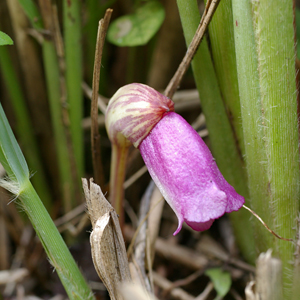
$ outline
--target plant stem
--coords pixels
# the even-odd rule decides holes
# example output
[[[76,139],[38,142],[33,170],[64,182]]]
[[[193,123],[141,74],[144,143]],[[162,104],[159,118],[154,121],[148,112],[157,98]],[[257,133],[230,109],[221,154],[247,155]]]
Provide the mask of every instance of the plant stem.
[[[63,0],[63,9],[64,33],[65,55],[66,69],[65,74],[67,93],[67,100],[69,107],[70,123],[70,127],[73,149],[79,177],[78,180],[82,175],[84,170],[83,149],[83,133],[81,123],[83,116],[83,98],[81,86],[82,78],[82,56],[81,33],[80,10],[80,2],[76,0],[71,1],[67,0]]]
[[[259,6],[253,8],[248,1],[233,0],[233,16],[239,86],[241,103],[242,123],[244,134],[246,161],[252,207],[261,218],[281,236],[288,238],[295,238],[296,219],[299,206],[299,166],[296,89],[295,82],[295,64],[293,14],[293,6],[292,1],[275,0],[271,3],[264,0],[259,2]],[[257,222],[253,222],[255,226],[256,246],[259,252],[272,248],[274,252],[283,262],[283,280],[285,288],[285,299],[290,299],[291,271],[291,261],[293,257],[293,244],[275,238],[271,235]]]
[[[244,147],[243,131],[241,123],[241,113],[237,75],[236,58],[234,40],[234,35],[232,17],[232,9],[231,0],[222,0],[219,5],[209,26],[209,35],[214,66],[223,99],[234,133],[235,133],[236,143],[242,156],[245,154]]]
[[[246,176],[243,167],[243,163],[240,156],[228,117],[226,113],[217,78],[214,69],[206,40],[204,38],[192,62],[192,66],[197,87],[200,97],[203,111],[206,118],[206,123],[209,133],[211,149],[220,170],[227,181],[235,188],[237,192],[245,197],[247,204],[248,197],[248,193]],[[244,209],[230,214],[236,234],[238,243],[244,256],[250,261],[254,262],[254,241],[248,213]],[[200,17],[196,1],[191,1],[177,0],[183,28],[187,44],[189,44],[193,37],[199,23]]]
[[[63,284],[70,299],[95,299],[92,293],[68,249],[52,220],[35,191],[30,182],[28,181],[27,185],[19,196],[22,205],[38,235],[49,258],[51,263],[57,272]]]
[[[27,164],[19,146],[15,138],[0,103],[0,162],[4,167],[10,179],[5,179],[0,181],[0,186],[5,188],[18,197],[21,202],[22,208],[28,216],[52,264],[57,271],[60,278],[68,294],[70,299],[94,299],[93,295],[85,281],[68,249],[51,218],[33,187],[29,179],[30,174]]]
[[[3,78],[9,94],[17,122],[17,134],[22,145],[31,170],[37,173],[31,178],[38,192],[41,196],[44,204],[49,211],[51,208],[51,194],[48,187],[39,152],[28,110],[26,106],[24,97],[16,74],[6,47],[2,46],[0,49],[0,65]]]
[[[58,164],[60,176],[61,187],[63,195],[64,205],[64,211],[67,212],[73,208],[73,202],[79,196],[75,192],[74,184],[76,184],[74,179],[76,171],[72,169],[71,161],[73,157],[73,153],[71,152],[70,145],[65,127],[63,121],[66,123],[65,119],[68,119],[68,113],[65,107],[61,83],[64,79],[60,71],[58,57],[54,44],[53,39],[60,34],[54,30],[59,30],[55,26],[55,19],[53,13],[53,9],[51,1],[39,1],[42,17],[36,7],[34,2],[30,1],[19,0],[24,10],[30,19],[33,26],[37,29],[43,29],[41,20],[43,19],[45,29],[49,31],[52,39],[43,38],[42,43],[43,63],[44,61],[47,89],[50,107],[51,117],[55,140],[55,144],[58,158]],[[34,21],[38,19],[38,23]]]
[[[105,14],[104,18],[100,20],[98,27],[97,42],[96,41],[95,57],[93,75],[93,87],[92,94],[91,115],[91,119],[92,123],[91,128],[91,140],[92,156],[94,173],[95,179],[95,183],[99,185],[103,188],[104,186],[104,180],[103,167],[101,157],[101,149],[99,129],[98,122],[98,97],[100,74],[102,57],[105,38],[111,16],[113,10],[108,9]]]
[[[129,147],[120,147],[113,143],[112,146],[111,170],[110,183],[110,201],[112,205],[115,209],[117,214],[119,215],[119,219],[121,228],[123,228],[124,222],[124,211],[123,207],[124,197],[124,190],[123,186],[125,177],[126,165],[126,161]]]
[[[198,22],[196,29],[193,33],[191,40],[187,43],[188,49],[185,55],[176,72],[171,80],[168,85],[165,91],[165,95],[170,98],[172,98],[180,83],[190,64],[204,36],[204,34],[213,15],[220,1],[221,0],[211,0],[207,6],[206,5],[205,13],[202,18],[200,23]],[[198,6],[197,9],[198,12]]]
[[[72,182],[71,167],[67,143],[62,118],[61,90],[60,81],[60,75],[57,56],[54,45],[51,41],[44,40],[43,45],[43,58],[45,66],[46,80],[51,114],[57,153],[58,157],[58,163],[60,175],[60,180],[63,194],[64,204],[64,211],[67,212],[72,209],[72,200],[75,182]]]

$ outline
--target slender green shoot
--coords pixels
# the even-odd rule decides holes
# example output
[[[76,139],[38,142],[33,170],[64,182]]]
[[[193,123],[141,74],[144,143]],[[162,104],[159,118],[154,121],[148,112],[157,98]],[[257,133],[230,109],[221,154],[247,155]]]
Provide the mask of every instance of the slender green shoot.
[[[30,182],[29,178],[30,176],[28,166],[10,127],[1,105],[0,106],[0,161],[7,172],[8,178],[0,180],[0,185],[5,188],[18,197],[22,207],[28,216],[49,258],[51,263],[57,272],[62,282],[70,299],[95,299],[91,291],[82,275],[62,238],[36,192]]]
[[[43,202],[49,212],[51,208],[51,195],[42,164],[39,151],[32,124],[19,81],[16,74],[10,57],[6,47],[0,47],[0,66],[3,78],[9,94],[17,122],[16,131],[32,171],[35,174],[32,178],[33,183],[36,188],[38,193],[42,196]]]
[[[72,142],[79,179],[83,174],[84,169],[83,138],[83,132],[81,124],[81,121],[83,117],[83,96],[81,87],[82,77],[82,53],[81,32],[80,9],[80,0],[71,1],[65,0],[63,2],[63,17],[64,33],[65,55],[66,69],[65,74],[67,94],[67,102],[69,107],[70,123],[70,127]]]
[[[58,159],[58,163],[61,186],[64,202],[64,211],[67,212],[71,210],[74,205],[75,200],[78,196],[75,191],[75,187],[77,183],[76,178],[76,166],[72,165],[74,155],[71,140],[68,131],[68,125],[69,119],[65,101],[63,98],[64,82],[59,65],[58,55],[53,40],[44,38],[42,41],[42,51],[45,70],[46,81],[50,107],[51,117],[54,134],[55,143]],[[26,1],[20,0],[19,1],[35,29],[39,30],[43,29],[42,18],[34,3],[30,0]],[[40,3],[43,11],[44,20],[53,36],[55,34],[53,21],[54,17],[51,10],[52,8],[50,1],[45,1]]]

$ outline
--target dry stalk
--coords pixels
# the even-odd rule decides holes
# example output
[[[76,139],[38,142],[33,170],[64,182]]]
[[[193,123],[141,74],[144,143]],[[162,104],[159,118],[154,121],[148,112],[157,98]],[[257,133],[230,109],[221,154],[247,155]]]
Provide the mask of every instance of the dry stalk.
[[[165,91],[165,95],[170,98],[172,98],[179,85],[191,62],[203,38],[205,32],[220,1],[221,0],[214,0],[210,1],[207,1],[207,5],[203,14],[198,28],[196,32],[190,45],[189,46],[185,56],[182,61],[173,77],[167,87]]]
[[[169,281],[169,280],[155,272],[153,272],[154,282],[155,284],[164,290],[167,290],[173,287],[173,283]],[[183,300],[192,300],[196,299],[194,297],[183,290],[179,288],[175,288],[170,290],[170,294],[174,299]]]
[[[100,20],[98,29],[96,46],[94,67],[93,76],[93,90],[92,94],[91,115],[92,124],[91,125],[91,136],[92,156],[95,181],[98,185],[99,183],[102,188],[104,185],[103,168],[101,159],[100,146],[100,136],[98,126],[98,95],[100,75],[102,55],[105,38],[111,16],[112,13],[112,9],[107,9],[104,18]]]
[[[142,199],[140,208],[139,223],[139,228],[134,244],[134,256],[137,267],[142,277],[140,280],[143,282],[143,286],[145,286],[148,292],[153,292],[148,278],[146,273],[145,262],[146,247],[147,235],[147,229],[148,221],[147,219],[144,221],[150,208],[151,195],[154,189],[155,185],[153,181],[151,181]]]
[[[125,300],[156,300],[156,298],[152,295],[148,294],[140,285],[134,284],[126,283],[121,285],[122,294]]]
[[[168,259],[183,265],[193,270],[197,270],[208,266],[209,261],[205,256],[198,253],[186,247],[178,245],[171,244],[161,238],[157,238],[155,245],[155,250],[158,255],[165,257]],[[125,240],[131,241],[134,235],[134,231],[130,227],[125,225],[124,230]]]
[[[245,291],[247,300],[283,300],[283,294],[282,271],[282,264],[280,260],[276,258],[272,258],[270,249],[265,253],[261,253],[257,260],[256,267],[256,277],[255,284],[251,281],[247,286]]]
[[[130,282],[131,280],[125,246],[117,214],[114,209],[106,199],[103,194],[99,186],[93,182],[93,179],[90,179],[90,187],[88,187],[88,183],[86,179],[82,179],[82,182],[88,209],[88,211],[92,224],[93,230],[91,234],[90,239],[93,262],[96,270],[100,278],[106,287],[112,300],[119,300],[123,299],[119,289],[122,282]]]

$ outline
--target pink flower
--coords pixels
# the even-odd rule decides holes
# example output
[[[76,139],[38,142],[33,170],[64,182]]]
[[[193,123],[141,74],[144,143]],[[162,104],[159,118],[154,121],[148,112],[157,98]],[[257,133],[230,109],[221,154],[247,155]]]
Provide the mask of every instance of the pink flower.
[[[130,84],[120,89],[111,100],[113,105],[109,104],[106,119],[106,124],[111,141],[122,132],[126,139],[130,140],[139,149],[152,178],[166,200],[177,216],[179,223],[174,235],[180,231],[184,222],[196,231],[203,231],[209,229],[214,220],[227,213],[240,209],[245,201],[224,178],[219,170],[209,149],[195,130],[179,115],[173,112],[173,103],[166,97],[147,86],[140,84]],[[112,119],[112,107],[114,107],[114,115],[120,109],[121,119]],[[142,124],[151,124],[147,130]],[[138,103],[133,114],[134,103]],[[125,102],[130,104],[127,110]]]

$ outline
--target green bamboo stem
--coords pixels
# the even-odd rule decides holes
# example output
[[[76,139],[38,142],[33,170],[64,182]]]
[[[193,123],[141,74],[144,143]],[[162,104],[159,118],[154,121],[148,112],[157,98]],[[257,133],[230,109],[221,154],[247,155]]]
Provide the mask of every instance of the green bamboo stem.
[[[259,7],[252,7],[249,1],[233,0],[233,17],[239,86],[241,103],[242,123],[244,134],[246,161],[252,207],[261,218],[280,235],[286,238],[295,238],[296,219],[299,206],[299,164],[295,75],[294,31],[293,26],[293,2],[276,0],[271,3],[264,0],[259,2]],[[279,240],[272,236],[254,220],[257,251],[262,252],[272,247],[275,255],[283,261],[283,279],[285,288],[285,299],[290,299],[291,272],[294,247],[292,243]]]
[[[197,87],[200,97],[203,111],[206,117],[206,124],[209,131],[212,152],[223,175],[230,184],[233,185],[237,192],[244,196],[248,203],[248,193],[246,176],[243,168],[243,164],[237,148],[235,138],[223,102],[220,89],[218,88],[219,84],[214,69],[206,40],[204,38],[192,62],[192,66]],[[232,220],[238,243],[243,254],[248,260],[253,262],[255,256],[252,229],[249,219],[250,217],[246,211],[241,210],[230,214]],[[196,1],[191,1],[177,0],[181,20],[187,45],[189,44],[200,22],[200,17]]]
[[[65,53],[66,70],[65,74],[67,93],[67,100],[69,107],[70,127],[73,149],[79,177],[78,180],[82,175],[84,171],[84,161],[83,132],[81,124],[81,121],[83,117],[83,98],[81,86],[82,78],[82,54],[81,33],[80,10],[80,2],[76,0],[71,1],[67,0],[63,0],[63,10]]]
[[[16,131],[31,169],[34,173],[32,180],[36,189],[41,196],[44,204],[48,211],[51,209],[51,195],[42,164],[38,147],[29,113],[25,101],[22,90],[7,49],[3,45],[0,49],[0,66],[3,78],[9,94],[17,122]]]
[[[123,188],[125,176],[126,168],[126,163],[128,151],[129,147],[120,147],[116,144],[112,144],[111,172],[110,179],[110,201],[112,205],[115,209],[117,214],[119,215],[119,219],[121,228],[123,228],[124,222],[125,220],[123,204],[124,206],[124,188]]]
[[[67,292],[70,299],[94,299],[93,295],[78,268],[66,245],[63,240],[51,218],[29,180],[29,170],[27,164],[9,125],[1,105],[0,106],[0,161],[9,176],[7,180],[0,180],[0,185],[8,190],[19,198],[23,209],[28,216],[52,264],[56,270]]]

